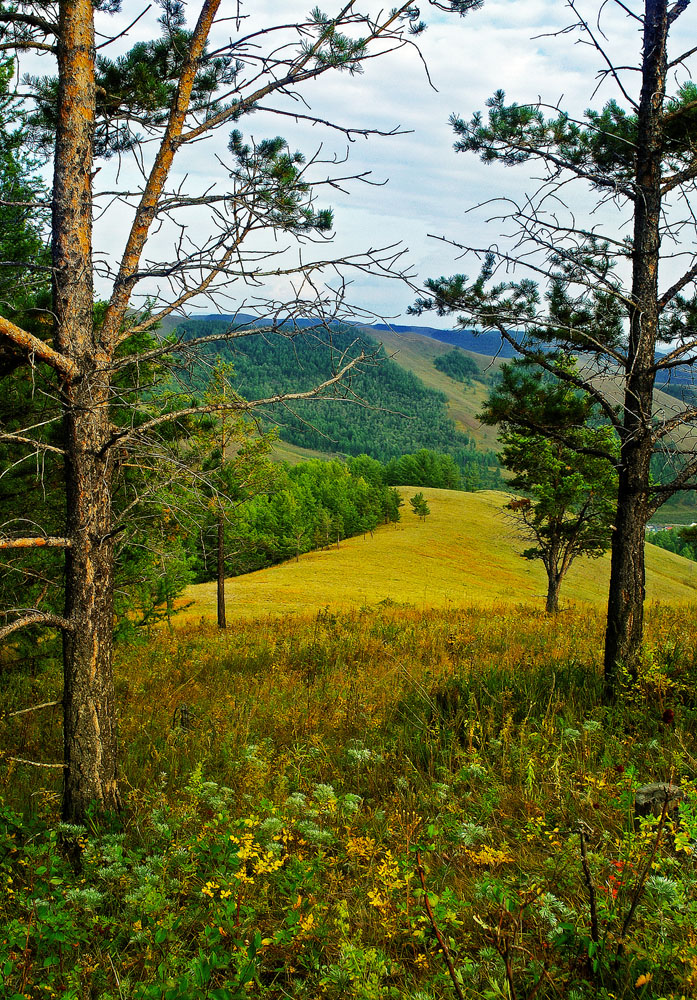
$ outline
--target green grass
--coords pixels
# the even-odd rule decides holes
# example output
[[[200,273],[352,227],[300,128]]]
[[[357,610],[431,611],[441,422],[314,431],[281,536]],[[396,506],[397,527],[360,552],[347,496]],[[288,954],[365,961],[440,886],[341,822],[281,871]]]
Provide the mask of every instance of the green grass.
[[[525,547],[502,509],[507,495],[491,491],[475,493],[422,489],[432,511],[424,522],[413,515],[406,502],[401,521],[395,526],[383,526],[374,533],[342,541],[340,547],[307,553],[296,560],[226,581],[228,613],[232,618],[309,613],[325,607],[336,610],[389,601],[420,608],[455,607],[471,604],[486,606],[502,602],[542,607],[546,591],[546,577],[541,563],[524,560],[518,553]],[[653,546],[647,546],[647,594],[649,602],[673,603],[695,601],[697,574],[696,564]],[[588,603],[598,607],[606,604],[610,562],[608,555],[599,560],[576,560],[564,582],[561,597],[562,609]],[[181,615],[184,621],[215,616],[215,584],[207,583],[188,588],[184,600],[194,603]],[[417,489],[400,488],[405,499]]]

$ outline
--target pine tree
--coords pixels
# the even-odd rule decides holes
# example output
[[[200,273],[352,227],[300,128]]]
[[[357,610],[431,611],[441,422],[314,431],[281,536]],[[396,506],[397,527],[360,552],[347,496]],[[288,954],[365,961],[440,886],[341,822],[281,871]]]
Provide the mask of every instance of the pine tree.
[[[620,668],[635,672],[641,650],[645,588],[644,539],[647,521],[672,494],[697,487],[697,458],[690,442],[690,429],[697,420],[697,407],[677,405],[671,410],[653,405],[657,376],[668,377],[697,361],[695,276],[697,264],[690,246],[696,220],[688,208],[697,176],[694,112],[697,90],[688,73],[694,50],[669,52],[669,30],[688,8],[691,0],[646,0],[639,15],[622,3],[613,3],[641,27],[641,51],[633,73],[611,63],[600,27],[580,15],[575,1],[569,4],[584,41],[595,46],[603,63],[603,78],[619,89],[618,97],[578,121],[562,111],[548,117],[544,103],[509,104],[501,91],[491,97],[487,118],[477,112],[469,122],[453,115],[457,151],[477,153],[485,163],[512,166],[531,163],[544,174],[540,188],[511,210],[508,220],[517,238],[512,248],[491,250],[476,281],[462,274],[428,281],[428,294],[414,308],[457,314],[460,325],[497,330],[520,354],[547,369],[549,343],[583,355],[584,369],[564,376],[569,385],[590,395],[619,438],[617,515],[614,523],[604,665],[606,699],[615,697]],[[669,480],[656,484],[651,477],[651,457],[673,440],[676,465]],[[587,189],[585,220],[576,202],[565,211],[565,194],[572,180]],[[627,226],[601,224],[600,206],[611,206]],[[661,267],[671,260],[676,273],[660,282]],[[672,96],[667,93],[668,70],[677,82]],[[528,276],[510,279],[513,265]]]
[[[617,477],[615,466],[617,448],[613,428],[600,422],[592,400],[561,379],[522,360],[502,366],[500,381],[490,395],[481,418],[486,424],[498,426],[502,465],[513,474],[507,485],[524,495],[509,502],[507,509],[518,530],[535,544],[521,553],[525,558],[542,560],[547,576],[546,611],[550,613],[558,612],[560,586],[576,557],[598,558],[609,548],[616,507]],[[576,370],[575,361],[562,355],[548,360],[559,372]]]

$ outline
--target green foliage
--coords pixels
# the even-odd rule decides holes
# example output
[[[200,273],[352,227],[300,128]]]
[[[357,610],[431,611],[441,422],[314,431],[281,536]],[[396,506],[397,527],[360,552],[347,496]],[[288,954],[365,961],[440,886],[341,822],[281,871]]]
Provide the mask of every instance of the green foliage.
[[[114,60],[100,53],[96,60],[96,108],[95,155],[106,158],[134,149],[142,142],[148,131],[166,123],[188,51],[192,33],[185,28],[184,4],[177,0],[166,0],[161,5],[163,13],[159,20],[162,33],[160,38],[138,43]],[[203,116],[210,116],[223,110],[226,105],[216,92],[231,89],[239,68],[234,60],[220,56],[212,58],[206,53],[200,62],[192,93],[190,110]],[[50,151],[55,140],[58,80],[49,76],[27,76],[26,81],[36,101],[36,111],[28,117],[33,145]]]
[[[428,449],[420,449],[417,453],[393,459],[385,465],[385,481],[391,485],[406,485],[448,489],[463,489],[461,475],[455,460],[451,455],[437,453]]]
[[[564,355],[550,356],[547,363],[552,373],[520,359],[502,367],[500,381],[488,399],[482,419],[501,428],[499,436],[503,446],[501,462],[513,475],[509,484],[511,488],[524,494],[524,499],[511,501],[508,508],[524,535],[535,543],[522,553],[525,558],[542,560],[548,575],[547,610],[557,610],[559,585],[574,559],[580,556],[599,557],[609,546],[616,505],[617,479],[615,468],[616,439],[611,427],[598,425],[593,400],[557,377],[556,372],[574,375],[575,361]]]
[[[35,161],[23,147],[25,135],[16,105],[6,92],[13,72],[13,63],[0,61],[0,314],[45,340],[52,335],[50,304],[50,259],[46,242],[49,209],[41,205],[47,195]],[[45,369],[38,364],[30,381],[18,377],[19,356],[9,347],[0,348],[0,428],[3,434],[20,434],[38,441],[37,453],[18,461],[18,448],[6,439],[0,443],[0,521],[4,534],[33,535],[36,523],[41,521],[47,534],[62,534],[65,512],[58,496],[62,485],[62,470],[55,449],[60,447],[60,410]],[[47,610],[62,612],[63,593],[60,584],[60,560],[34,550],[4,550],[0,555],[0,589],[6,607],[28,607],[42,601]],[[36,635],[20,637],[14,645],[20,657],[37,653]],[[51,643],[44,643],[41,651],[49,653]]]
[[[618,184],[629,182],[633,175],[633,155],[636,138],[636,117],[628,114],[613,100],[609,101],[600,113],[590,110],[585,113],[586,123],[580,124],[563,112],[546,119],[543,109],[534,105],[506,104],[504,91],[498,90],[486,103],[489,110],[486,123],[481,113],[476,113],[469,122],[456,115],[451,116],[450,122],[458,138],[455,148],[459,151],[473,151],[485,162],[502,161],[506,166],[523,163],[538,155],[538,149],[559,155],[579,169],[592,173],[610,174]]]
[[[412,508],[414,514],[418,516],[421,520],[425,520],[430,513],[430,508],[422,492],[419,492],[409,499],[409,502]]]
[[[0,887],[0,990],[3,995],[199,1000],[270,1000],[452,998],[453,987],[434,926],[445,941],[465,996],[616,997],[651,1000],[692,995],[697,974],[697,888],[691,842],[697,831],[697,805],[691,780],[696,749],[695,609],[656,607],[649,612],[645,656],[625,703],[610,710],[599,707],[602,684],[595,665],[603,622],[595,613],[570,611],[561,622],[526,608],[455,608],[439,612],[387,607],[236,624],[233,641],[201,626],[118,647],[117,682],[126,794],[121,816],[89,818],[82,828],[58,823],[53,774],[11,760],[20,733],[27,758],[51,760],[63,738],[51,710],[4,718],[0,734]],[[651,819],[635,825],[633,803],[639,784],[671,778],[685,789],[677,824]],[[19,678],[5,697],[9,712],[55,696],[61,683],[59,669],[47,676]],[[587,871],[581,853],[578,828],[586,831]],[[427,914],[417,851],[433,921]],[[667,706],[675,713],[671,724],[661,720]],[[595,928],[588,886],[594,891]]]
[[[646,542],[694,561],[697,561],[697,533],[694,526],[683,528],[671,528],[658,531],[649,531],[646,535]]]
[[[445,354],[437,356],[434,360],[434,364],[437,369],[455,380],[471,386],[472,380],[482,380],[482,375],[476,362],[462,351],[455,349]]]
[[[263,140],[251,146],[243,142],[241,131],[233,130],[227,147],[237,160],[237,166],[230,176],[240,184],[241,189],[252,192],[257,210],[263,209],[265,216],[265,225],[296,234],[311,230],[325,232],[332,228],[333,217],[330,209],[315,210],[310,197],[310,185],[303,178],[304,156],[297,151],[291,154],[286,141],[281,137]]]
[[[337,544],[344,538],[373,531],[379,524],[399,521],[401,500],[397,491],[385,482],[384,469],[377,463],[370,469],[371,460],[364,456],[347,465],[338,461],[327,462],[319,460],[274,469],[272,486],[249,497],[241,496],[226,520],[227,569],[234,575],[294,557],[313,549]],[[212,579],[216,558],[204,547],[197,552],[199,580]],[[206,535],[202,532],[198,537],[205,542]]]
[[[452,456],[459,469],[464,489],[497,488],[501,483],[497,460],[493,452],[480,452],[469,437],[456,429],[447,412],[445,395],[427,388],[418,378],[388,358],[375,341],[352,328],[343,327],[327,331],[320,328],[305,329],[290,336],[274,333],[235,339],[210,350],[235,367],[237,391],[247,399],[264,399],[288,387],[288,371],[297,371],[294,389],[302,392],[329,378],[339,362],[358,354],[361,349],[376,358],[357,368],[351,379],[331,400],[301,401],[289,406],[266,408],[283,441],[322,452],[334,452],[348,456],[368,455],[384,463],[426,449]],[[185,322],[178,328],[183,337],[204,336],[228,329],[232,320],[218,317]],[[412,485],[427,485],[419,481],[407,480]]]

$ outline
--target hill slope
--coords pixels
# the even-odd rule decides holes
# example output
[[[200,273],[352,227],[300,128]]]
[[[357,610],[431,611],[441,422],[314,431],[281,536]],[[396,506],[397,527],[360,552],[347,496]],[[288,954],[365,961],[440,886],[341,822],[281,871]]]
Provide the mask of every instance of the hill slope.
[[[402,328],[395,330],[380,327],[368,329],[371,335],[381,342],[386,352],[398,365],[411,371],[429,388],[446,394],[448,414],[458,429],[468,434],[483,449],[497,449],[497,429],[481,424],[476,415],[482,410],[490,389],[488,376],[499,370],[502,360],[468,350],[462,351],[477,364],[485,381],[474,381],[469,386],[458,382],[436,368],[435,359],[453,349],[445,342],[423,334],[416,329]]]
[[[390,601],[424,607],[455,605],[530,604],[541,608],[546,590],[545,573],[540,563],[524,560],[517,554],[523,546],[500,511],[507,495],[491,491],[469,493],[424,488],[432,514],[422,522],[406,509],[400,524],[378,528],[373,537],[359,537],[343,541],[340,547],[308,553],[295,560],[228,581],[228,618],[250,618],[297,613],[311,613],[323,608],[356,607]],[[697,598],[697,570],[694,563],[650,545],[647,550],[647,599],[667,603],[691,602]],[[561,608],[581,601],[603,606],[606,601],[609,560],[609,554],[597,561],[577,560],[562,588]],[[209,583],[188,588],[185,597],[195,603],[181,616],[187,619],[215,616],[215,586]],[[413,495],[414,489],[402,488],[404,496]]]

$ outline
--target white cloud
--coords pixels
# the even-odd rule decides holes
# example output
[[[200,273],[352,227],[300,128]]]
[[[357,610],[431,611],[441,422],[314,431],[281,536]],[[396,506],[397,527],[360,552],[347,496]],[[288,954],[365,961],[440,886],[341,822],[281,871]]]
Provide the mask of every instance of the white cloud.
[[[430,232],[483,247],[496,238],[497,229],[485,226],[486,212],[465,213],[471,206],[500,194],[521,197],[528,182],[524,170],[484,166],[471,154],[455,154],[448,118],[453,112],[468,118],[499,87],[510,100],[560,102],[578,116],[589,105],[603,64],[597,52],[577,33],[560,33],[574,18],[570,8],[556,0],[486,0],[483,9],[462,19],[442,14],[423,4],[423,14],[430,26],[418,43],[436,90],[431,88],[418,53],[412,45],[369,63],[363,75],[326,74],[302,91],[312,110],[286,100],[284,105],[350,127],[389,130],[399,125],[411,134],[384,138],[373,136],[350,144],[350,161],[340,172],[359,173],[369,170],[371,178],[390,182],[379,188],[354,183],[350,197],[330,189],[319,190],[319,204],[332,203],[336,217],[335,253],[356,252],[367,246],[403,241],[410,249],[413,265],[421,277],[474,268],[456,261],[451,250],[427,237]],[[261,112],[240,122],[240,129],[256,138],[283,133],[291,145],[311,154],[321,143],[325,158],[343,157],[347,144],[341,133]],[[579,1],[594,32],[607,48],[608,56],[620,64],[635,62],[639,44],[637,25],[617,4],[606,4],[598,27],[596,3]],[[224,157],[228,131],[188,150],[178,168],[197,185],[226,184],[215,153]],[[360,276],[353,287],[360,304],[391,315],[402,313],[414,294],[394,282],[381,282]],[[242,30],[275,23],[280,14],[286,24],[307,13],[310,3],[249,0],[240,6],[249,17]],[[115,206],[98,226],[102,244],[112,250],[122,244],[127,217],[122,207]],[[154,31],[153,21],[143,18],[119,44],[126,46]],[[606,79],[592,102],[596,107],[618,93],[612,79]],[[227,21],[216,30],[216,44],[237,31],[234,21]],[[132,1],[113,24],[124,27],[137,11]],[[676,39],[675,52],[689,47],[685,26],[679,25],[684,37]],[[622,79],[636,90],[636,74],[624,73]],[[223,8],[233,16],[238,5],[230,0]],[[326,176],[328,168],[317,166],[315,176]],[[634,10],[644,9],[638,0],[629,0]],[[103,176],[114,172],[108,165]],[[320,4],[331,13],[331,4]],[[121,182],[129,175],[124,167]]]

